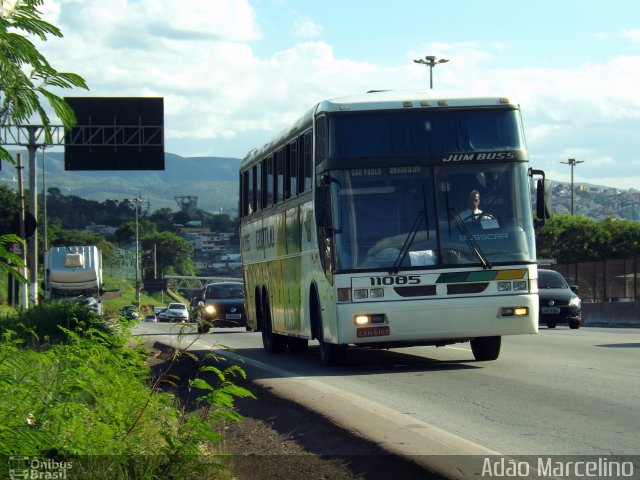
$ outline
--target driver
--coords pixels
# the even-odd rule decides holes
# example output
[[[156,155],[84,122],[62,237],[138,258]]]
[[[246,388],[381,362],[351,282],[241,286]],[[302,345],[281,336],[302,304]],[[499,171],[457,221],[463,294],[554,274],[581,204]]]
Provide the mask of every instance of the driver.
[[[472,190],[469,194],[467,198],[467,208],[460,213],[460,217],[465,221],[470,221],[479,219],[482,216],[483,212],[479,207],[480,201],[480,194],[478,190]]]

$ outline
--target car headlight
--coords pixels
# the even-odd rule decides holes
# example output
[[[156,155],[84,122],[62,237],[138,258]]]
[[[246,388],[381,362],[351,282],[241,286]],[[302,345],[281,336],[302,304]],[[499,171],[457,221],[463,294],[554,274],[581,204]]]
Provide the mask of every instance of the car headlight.
[[[568,305],[580,307],[581,305],[581,300],[578,296],[571,298]]]
[[[205,312],[210,315],[214,315],[216,313],[216,309],[214,305],[209,305],[205,306]]]

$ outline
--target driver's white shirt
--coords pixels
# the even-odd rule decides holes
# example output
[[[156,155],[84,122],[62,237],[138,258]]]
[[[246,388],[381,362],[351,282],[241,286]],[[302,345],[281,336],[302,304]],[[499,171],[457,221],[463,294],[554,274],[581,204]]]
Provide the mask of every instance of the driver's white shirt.
[[[476,215],[482,214],[484,212],[478,208],[472,211],[473,210],[466,208],[468,209],[466,209],[460,213],[460,217],[464,220],[466,220]]]

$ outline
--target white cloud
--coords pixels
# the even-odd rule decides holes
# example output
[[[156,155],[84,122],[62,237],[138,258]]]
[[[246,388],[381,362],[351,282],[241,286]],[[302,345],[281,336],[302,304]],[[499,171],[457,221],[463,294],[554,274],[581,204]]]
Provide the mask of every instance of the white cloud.
[[[441,94],[443,88],[474,93],[508,95],[521,103],[527,138],[535,167],[569,176],[557,163],[573,157],[586,161],[579,174],[597,176],[599,166],[615,167],[632,161],[625,152],[640,127],[640,93],[634,80],[640,70],[640,56],[620,55],[574,68],[543,68],[532,65],[526,68],[489,67],[512,49],[511,44],[500,42],[484,45],[477,42],[428,43],[411,48],[397,66],[387,66],[336,57],[333,45],[325,41],[304,41],[259,57],[255,48],[262,35],[256,14],[247,0],[186,0],[166,3],[160,0],[126,1],[47,0],[43,9],[47,19],[60,27],[66,37],[41,44],[43,52],[56,68],[81,74],[91,87],[90,92],[63,92],[67,95],[141,96],[164,96],[167,146],[173,152],[186,155],[202,153],[239,156],[294,120],[319,100],[376,89],[429,89],[429,69],[412,61],[430,54],[451,60],[434,68],[434,93]],[[307,17],[298,16],[292,32],[307,39],[323,34],[323,27]],[[634,42],[640,41],[640,30],[626,30],[625,37]]]
[[[640,43],[640,29],[630,29],[622,32],[621,35],[628,40],[633,43]]]
[[[295,36],[306,39],[318,37],[323,34],[323,27],[311,19],[306,17],[299,16],[299,17],[295,19],[292,29],[292,32]]]

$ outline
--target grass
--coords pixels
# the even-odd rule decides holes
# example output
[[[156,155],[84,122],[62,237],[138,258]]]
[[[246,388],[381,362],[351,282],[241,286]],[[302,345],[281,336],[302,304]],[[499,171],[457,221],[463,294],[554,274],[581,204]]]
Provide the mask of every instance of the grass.
[[[212,354],[201,360],[184,351],[177,352],[167,369],[154,377],[146,363],[146,350],[132,342],[126,321],[110,323],[85,306],[70,302],[55,302],[36,306],[0,318],[0,453],[7,461],[0,460],[0,477],[8,478],[9,458],[33,457],[73,465],[66,473],[66,478],[124,479],[191,478],[228,478],[214,459],[202,460],[203,453],[213,451],[222,438],[211,426],[215,422],[241,419],[234,409],[234,398],[252,397],[249,391],[235,384],[238,379],[244,379],[244,371],[238,366],[228,366]],[[195,377],[186,381],[187,402],[179,401],[176,390],[181,380],[173,374],[172,367],[180,358],[193,358]]]

